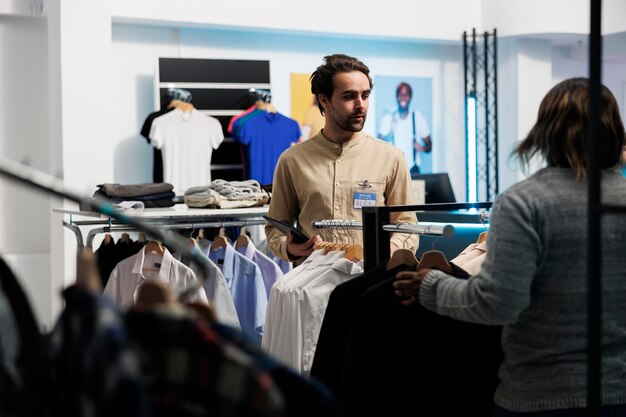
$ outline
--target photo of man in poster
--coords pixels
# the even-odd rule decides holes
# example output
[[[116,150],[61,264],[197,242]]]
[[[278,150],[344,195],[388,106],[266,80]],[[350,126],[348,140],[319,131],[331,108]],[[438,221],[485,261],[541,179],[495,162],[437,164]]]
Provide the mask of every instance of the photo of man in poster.
[[[404,152],[412,174],[431,172],[429,157],[427,170],[424,169],[425,155],[430,154],[432,147],[431,130],[426,116],[413,105],[413,88],[407,81],[400,81],[395,88],[395,105],[384,109],[378,125],[378,137],[393,144]]]

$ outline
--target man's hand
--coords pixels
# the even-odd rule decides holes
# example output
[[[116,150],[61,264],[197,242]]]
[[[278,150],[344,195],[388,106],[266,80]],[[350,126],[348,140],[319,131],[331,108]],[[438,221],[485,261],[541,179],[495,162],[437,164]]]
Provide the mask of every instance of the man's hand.
[[[322,242],[322,238],[318,235],[313,235],[307,242],[301,243],[293,243],[293,233],[290,232],[287,238],[287,251],[289,255],[295,258],[305,257],[310,255],[315,249],[315,245]]]
[[[403,299],[401,304],[408,305],[417,304],[420,287],[425,275],[429,273],[432,269],[425,268],[416,272],[412,271],[406,271],[400,272],[396,275],[396,279],[392,286],[395,288],[395,295]]]

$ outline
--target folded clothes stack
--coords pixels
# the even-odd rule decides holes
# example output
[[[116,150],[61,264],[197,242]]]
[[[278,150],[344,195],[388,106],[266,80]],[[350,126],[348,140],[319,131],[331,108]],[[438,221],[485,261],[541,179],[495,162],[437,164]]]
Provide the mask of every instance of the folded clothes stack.
[[[129,205],[128,202],[141,202],[145,208],[170,207],[174,205],[175,194],[173,191],[173,185],[164,182],[158,183],[122,184],[105,183],[97,185],[98,189],[92,197],[100,199],[104,199],[114,204],[118,204],[122,207],[133,207],[133,205]]]
[[[199,208],[240,208],[261,206],[269,202],[270,195],[261,187],[257,180],[235,181],[228,181],[217,179],[207,186],[201,186],[189,188],[185,193],[184,198],[184,202],[188,207]]]

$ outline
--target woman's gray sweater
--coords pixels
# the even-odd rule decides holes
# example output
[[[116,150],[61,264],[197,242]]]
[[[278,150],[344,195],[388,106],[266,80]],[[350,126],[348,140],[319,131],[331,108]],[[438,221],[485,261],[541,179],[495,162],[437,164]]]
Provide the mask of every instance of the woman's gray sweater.
[[[497,198],[493,206],[487,242],[488,251],[480,273],[467,280],[456,279],[437,270],[429,273],[421,285],[419,300],[422,305],[440,314],[476,323],[503,325],[502,344],[504,359],[499,371],[500,382],[495,395],[495,403],[508,410],[522,412],[586,406],[587,327],[586,316],[587,254],[587,181],[576,181],[573,170],[558,168],[544,168],[529,178],[513,186]],[[602,279],[602,322],[602,388],[604,404],[626,404],[626,215],[606,214],[602,216],[602,270],[596,277]],[[602,175],[602,203],[626,205],[626,180],[621,174],[607,169]]]

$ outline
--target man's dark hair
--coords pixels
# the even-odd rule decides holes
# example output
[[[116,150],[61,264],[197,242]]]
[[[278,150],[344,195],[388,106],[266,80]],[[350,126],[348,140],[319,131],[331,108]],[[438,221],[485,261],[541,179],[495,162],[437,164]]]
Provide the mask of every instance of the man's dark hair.
[[[404,88],[408,89],[409,94],[412,98],[412,88],[409,84],[405,82],[402,82],[397,86],[396,91],[396,98],[399,94],[401,89]]]
[[[324,57],[325,64],[318,67],[313,73],[310,78],[311,86],[311,91],[317,99],[318,95],[323,95],[329,98],[332,97],[334,86],[334,75],[341,72],[347,72],[358,71],[363,73],[368,77],[370,88],[373,88],[373,83],[369,73],[369,68],[362,62],[356,58],[341,54],[328,55]],[[318,99],[317,101],[318,106],[322,115],[324,115],[324,110]]]

